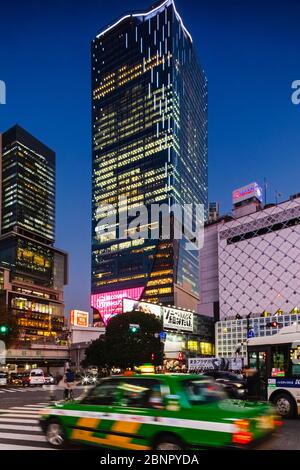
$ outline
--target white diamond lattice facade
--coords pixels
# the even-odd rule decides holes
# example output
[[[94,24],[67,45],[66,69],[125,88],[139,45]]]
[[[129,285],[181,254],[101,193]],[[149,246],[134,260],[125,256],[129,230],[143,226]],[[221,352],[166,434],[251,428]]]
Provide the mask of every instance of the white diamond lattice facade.
[[[300,307],[300,197],[291,197],[290,200],[277,205],[272,205],[243,217],[220,223],[218,227],[218,263],[219,285],[220,319],[231,318],[238,314],[244,317],[250,314],[255,317],[266,311],[272,316],[278,312],[286,314]]]

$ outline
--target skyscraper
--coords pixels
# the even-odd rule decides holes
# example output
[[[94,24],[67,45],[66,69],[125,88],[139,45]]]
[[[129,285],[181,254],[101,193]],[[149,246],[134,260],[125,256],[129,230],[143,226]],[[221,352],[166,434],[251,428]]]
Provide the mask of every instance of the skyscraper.
[[[23,129],[17,125],[8,130],[3,136],[3,143],[4,149],[2,163],[2,199],[1,234],[16,230],[20,233],[33,235],[47,244],[54,242],[55,232],[55,153]]]
[[[67,282],[67,254],[54,247],[55,233],[55,153],[21,127],[17,125],[0,135],[1,191],[0,264],[0,313],[6,312],[9,322],[12,318],[16,329],[15,348],[22,350],[43,343],[59,345],[64,335],[64,315],[63,292],[64,286]],[[10,361],[18,363],[21,359],[13,356]],[[31,354],[24,354],[24,360],[28,361]],[[46,363],[50,366],[51,360]],[[38,358],[42,360],[43,354]]]
[[[198,252],[185,250],[185,240],[163,239],[154,240],[148,237],[151,222],[140,228],[140,238],[121,240],[117,239],[120,213],[124,210],[120,198],[126,197],[128,207],[165,203],[169,205],[194,203],[201,204],[207,209],[207,79],[197,59],[191,35],[185,27],[173,1],[165,0],[145,12],[127,14],[101,32],[92,42],[93,158],[92,171],[92,293],[91,304],[96,309],[94,322],[99,321],[101,316],[106,319],[122,310],[122,298],[128,297],[184,307],[196,310],[198,298]],[[108,203],[116,207],[117,221],[115,225],[108,226],[106,232],[99,235],[96,230],[103,215],[99,207]]]

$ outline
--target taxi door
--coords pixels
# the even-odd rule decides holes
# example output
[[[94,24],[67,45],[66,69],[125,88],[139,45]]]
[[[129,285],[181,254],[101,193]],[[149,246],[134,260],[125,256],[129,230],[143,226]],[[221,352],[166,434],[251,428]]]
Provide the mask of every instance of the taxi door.
[[[118,401],[118,396],[119,390],[118,386],[120,381],[117,377],[110,379],[105,379],[98,385],[90,390],[85,398],[75,405],[70,404],[68,407],[69,415],[73,417],[71,428],[70,437],[70,441],[79,441],[91,445],[110,447],[110,443],[108,437],[114,424],[113,407]],[[76,417],[75,423],[73,418]]]
[[[114,407],[113,412],[116,420],[112,430],[113,434],[108,438],[120,448],[131,450],[149,450],[152,446],[153,435],[158,432],[160,417],[164,412],[161,383],[158,379],[152,378],[133,378],[122,378],[119,385],[120,392],[118,405]]]

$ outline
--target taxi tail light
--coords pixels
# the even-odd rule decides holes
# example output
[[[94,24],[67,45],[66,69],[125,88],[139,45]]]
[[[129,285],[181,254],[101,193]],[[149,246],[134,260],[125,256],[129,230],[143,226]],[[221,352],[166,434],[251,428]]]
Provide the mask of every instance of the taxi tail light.
[[[234,424],[236,427],[236,431],[237,432],[233,433],[232,440],[233,443],[238,444],[246,445],[250,443],[253,439],[253,435],[250,431],[249,433],[250,425],[250,421],[246,419],[242,419],[234,422]]]
[[[232,441],[233,443],[238,444],[246,445],[250,443],[253,439],[253,437],[252,433],[248,432],[244,432],[240,431],[233,434]]]
[[[282,420],[281,421],[278,417],[277,419],[274,419],[274,425],[277,427],[281,427],[283,423]]]

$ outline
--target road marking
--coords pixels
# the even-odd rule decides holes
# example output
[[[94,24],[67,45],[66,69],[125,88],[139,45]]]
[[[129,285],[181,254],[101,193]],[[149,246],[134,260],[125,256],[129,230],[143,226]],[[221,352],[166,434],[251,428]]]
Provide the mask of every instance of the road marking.
[[[40,426],[27,426],[19,425],[5,424],[1,424],[0,427],[0,431],[5,430],[5,429],[8,430],[27,431],[37,431],[41,432],[41,430]]]
[[[42,435],[31,435],[33,434],[28,435],[13,433],[4,433],[0,432],[0,439],[11,439],[16,440],[31,441],[42,442],[46,442],[46,437]]]
[[[35,404],[31,405],[27,405],[29,404],[24,405],[24,407],[35,408],[39,408],[37,409],[44,407],[41,405],[45,405],[43,403],[42,404],[34,405]]]
[[[20,418],[37,418],[37,414],[27,414],[29,413],[24,414],[20,412],[21,413],[14,412],[13,414],[8,411],[7,412],[7,413],[0,414],[1,419],[2,418],[7,417],[7,418],[12,416]]]
[[[24,410],[24,407],[13,407],[9,409],[16,410],[23,410],[27,413],[27,409],[30,412],[38,412],[38,411],[43,409],[44,408],[40,406],[38,407],[29,406]]]
[[[13,413],[18,414],[18,412],[22,410],[22,414],[32,414],[34,413],[33,410],[28,410],[28,412],[25,408],[25,411],[22,407],[20,410],[9,408],[7,409],[0,409],[0,413]]]
[[[14,418],[6,417],[4,418],[0,417],[0,423],[19,423],[31,424],[35,424],[39,423],[39,420],[31,419],[24,419]],[[1,427],[1,424],[0,425]]]
[[[10,444],[6,444],[0,443],[0,450],[42,450],[57,450],[50,447],[38,447],[26,446]]]

